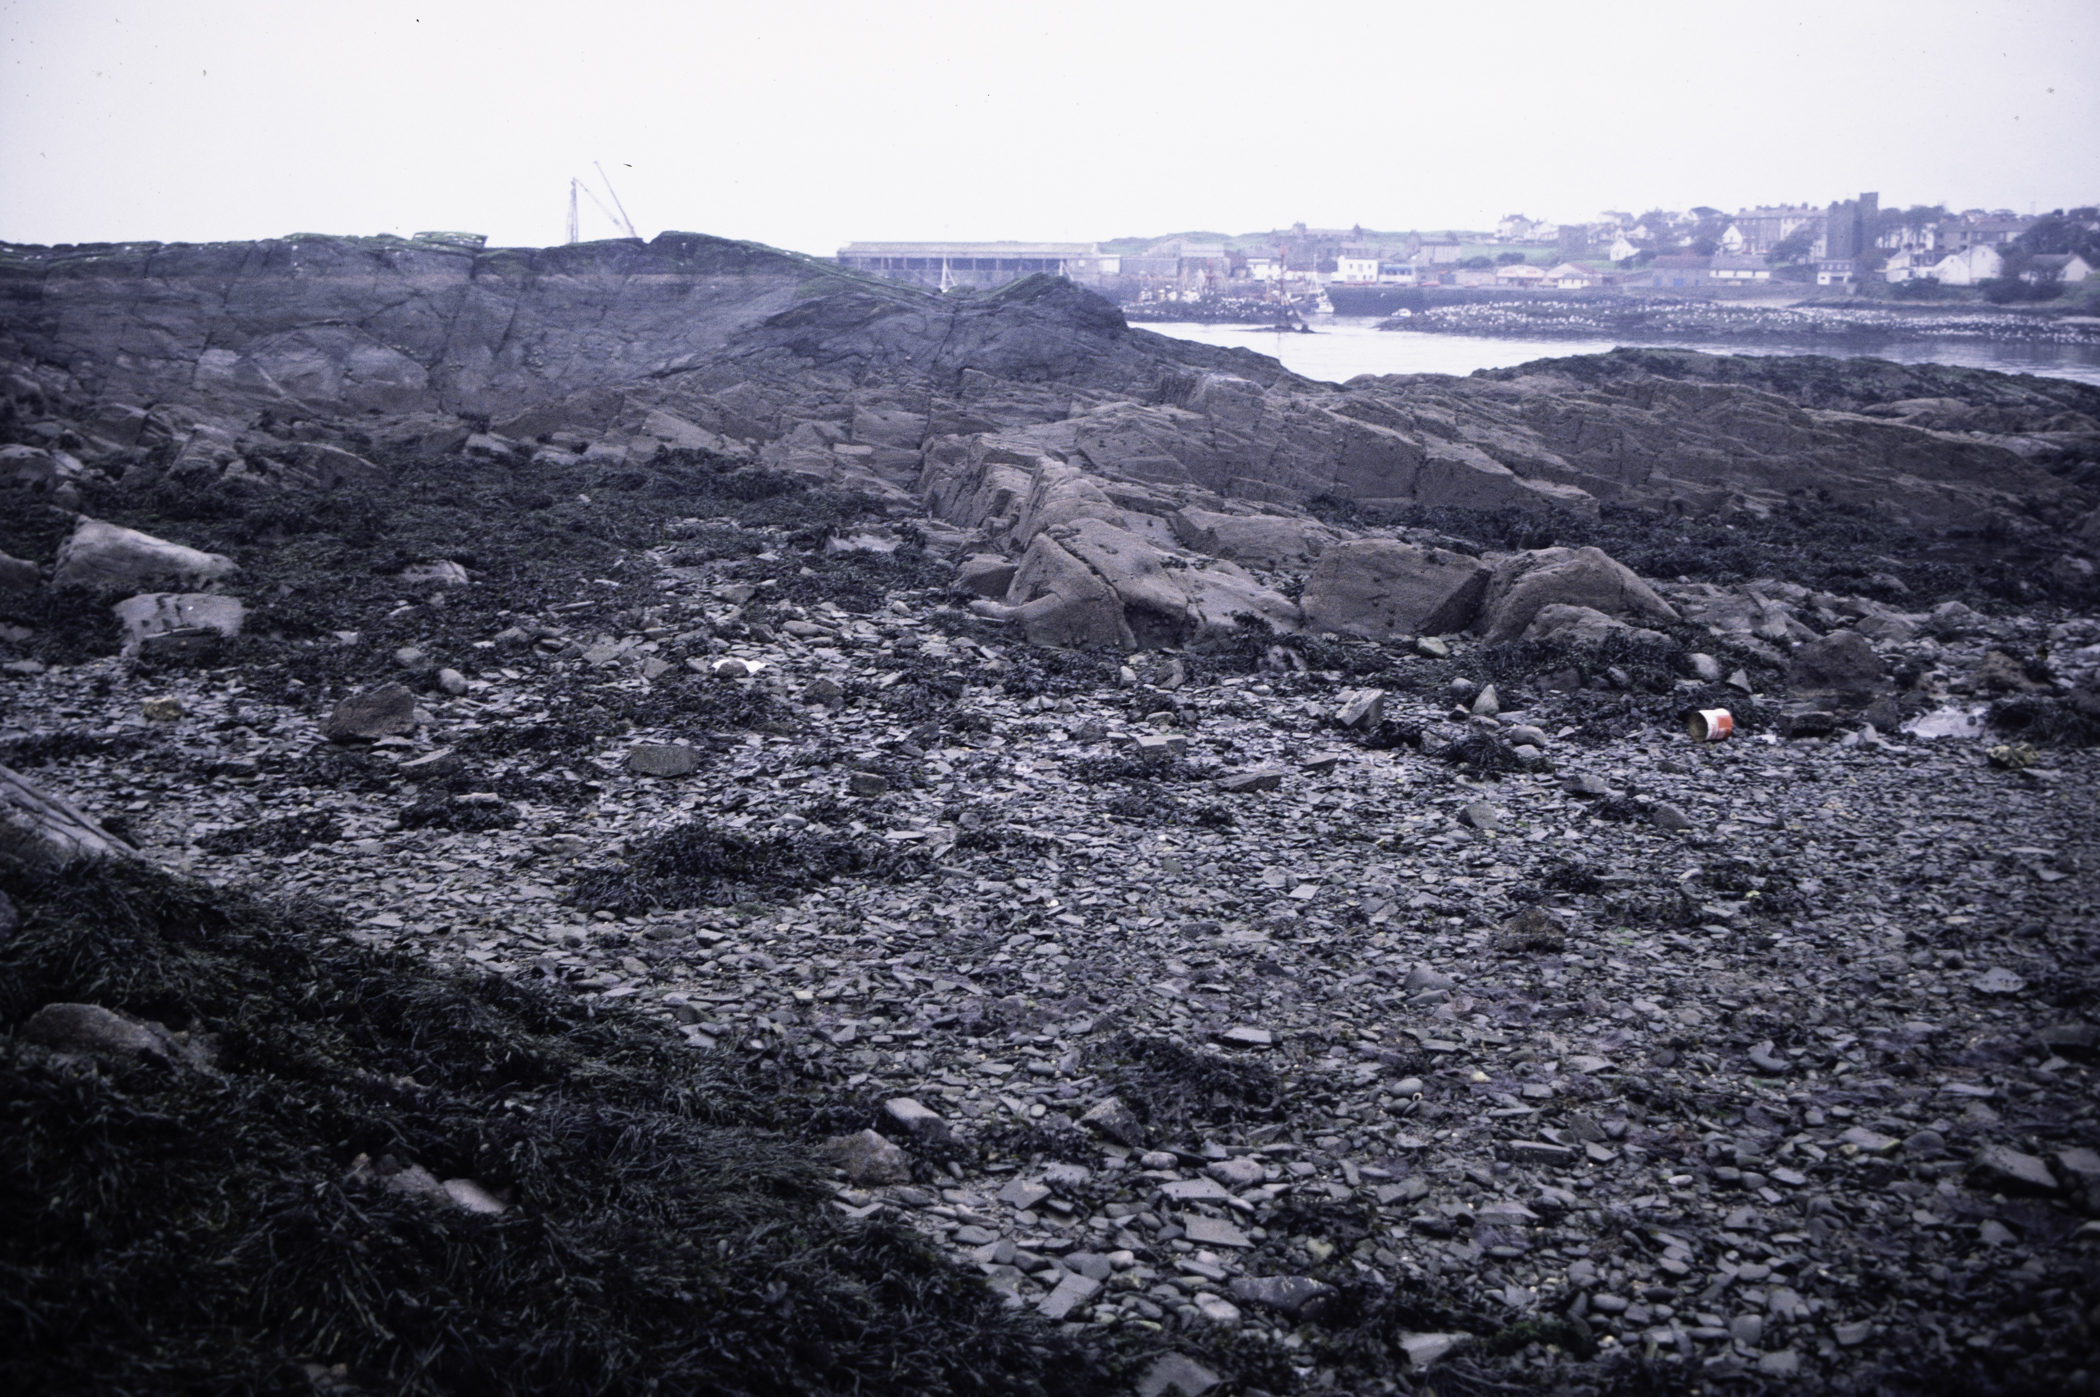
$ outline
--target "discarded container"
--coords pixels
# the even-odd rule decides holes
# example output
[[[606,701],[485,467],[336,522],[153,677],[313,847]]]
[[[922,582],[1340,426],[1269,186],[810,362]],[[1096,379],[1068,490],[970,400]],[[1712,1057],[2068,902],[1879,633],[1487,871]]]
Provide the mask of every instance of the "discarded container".
[[[1732,715],[1727,709],[1696,710],[1686,718],[1686,729],[1689,736],[1696,741],[1709,742],[1725,740],[1732,734],[1734,726]]]

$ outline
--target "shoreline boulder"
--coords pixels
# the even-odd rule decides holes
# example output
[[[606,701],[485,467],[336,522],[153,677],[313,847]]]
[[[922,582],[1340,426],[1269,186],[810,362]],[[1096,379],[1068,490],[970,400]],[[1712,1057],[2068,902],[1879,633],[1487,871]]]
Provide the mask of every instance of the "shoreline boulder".
[[[1446,634],[1466,629],[1473,621],[1490,582],[1491,570],[1476,557],[1386,539],[1362,539],[1336,543],[1326,548],[1308,575],[1301,603],[1309,628],[1377,641],[1403,635]]]
[[[213,581],[239,571],[232,559],[167,541],[138,531],[84,517],[58,550],[52,581],[53,586],[138,587],[169,579],[194,583]]]
[[[1580,548],[1554,547],[1506,555],[1497,560],[1475,625],[1488,643],[1500,643],[1519,639],[1544,608],[1555,605],[1586,607],[1609,617],[1677,622],[1680,618],[1676,610],[1630,569],[1592,545]]]

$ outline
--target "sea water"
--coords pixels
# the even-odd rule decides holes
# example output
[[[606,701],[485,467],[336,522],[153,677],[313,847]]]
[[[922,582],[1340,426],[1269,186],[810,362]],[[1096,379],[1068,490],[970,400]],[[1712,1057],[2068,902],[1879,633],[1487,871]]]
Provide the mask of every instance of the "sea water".
[[[1900,363],[1931,363],[2064,378],[2100,386],[2100,346],[1929,339],[1881,342],[1854,350],[1827,342],[1793,345],[1763,339],[1751,344],[1670,340],[1553,338],[1532,339],[1376,329],[1379,320],[1369,317],[1311,316],[1311,334],[1282,332],[1251,327],[1169,322],[1138,327],[1211,345],[1246,348],[1278,359],[1293,372],[1319,381],[1342,382],[1359,375],[1434,373],[1464,375],[1480,369],[1508,367],[1543,358],[1602,353],[1621,346],[1691,349],[1714,354],[1774,355],[1819,354],[1841,357],[1876,357]]]

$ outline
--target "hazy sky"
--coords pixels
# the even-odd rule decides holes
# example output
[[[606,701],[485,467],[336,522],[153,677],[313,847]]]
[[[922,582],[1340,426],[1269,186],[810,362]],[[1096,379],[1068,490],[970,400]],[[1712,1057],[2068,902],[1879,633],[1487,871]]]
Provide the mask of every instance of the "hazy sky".
[[[2044,209],[2100,200],[2100,5],[2093,0],[1872,5],[1850,0],[1588,8],[1539,3],[1238,4],[756,3],[249,3],[244,0],[0,0],[7,76],[0,97],[0,239],[27,242],[248,239],[295,232],[478,231],[500,244],[563,241],[569,179],[602,160],[642,235],[693,229],[825,254],[851,239],[952,237],[1082,240],[1199,229],[1240,232],[1277,226],[1482,227],[1504,213],[1587,220],[1601,209],[1818,202],[1878,189],[1884,202]],[[617,233],[586,200],[585,237]]]

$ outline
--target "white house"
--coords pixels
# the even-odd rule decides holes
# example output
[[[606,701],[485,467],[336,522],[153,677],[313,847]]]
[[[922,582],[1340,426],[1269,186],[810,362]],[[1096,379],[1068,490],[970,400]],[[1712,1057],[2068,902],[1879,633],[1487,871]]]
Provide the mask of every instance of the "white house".
[[[2003,259],[1997,247],[1984,243],[1975,243],[1958,252],[1949,254],[1934,265],[1930,274],[1944,285],[1968,286],[2003,275]]]
[[[1380,284],[1390,285],[1413,286],[1418,284],[1418,274],[1414,264],[1407,262],[1379,262],[1377,279]]]
[[[1622,233],[1613,242],[1608,253],[1610,260],[1616,262],[1628,260],[1636,256],[1640,250]]]
[[[1379,259],[1375,256],[1339,255],[1337,259],[1337,267],[1333,280],[1348,284],[1373,283],[1379,280]]]
[[[1931,279],[1933,259],[1926,250],[1905,248],[1890,255],[1883,269],[1885,280],[1890,283],[1899,283],[1914,280]]]
[[[2031,259],[2030,270],[2022,274],[2024,280],[2035,281],[2049,279],[2068,284],[2082,283],[2092,274],[2093,268],[2078,254],[2038,254]]]
[[[1497,268],[1495,275],[1495,283],[1503,286],[1534,287],[1543,284],[1548,276],[1545,271],[1531,264],[1518,263]]]
[[[1542,284],[1550,288],[1578,290],[1599,284],[1602,278],[1596,273],[1567,261],[1546,272]]]
[[[1274,281],[1278,279],[1282,265],[1279,259],[1264,257],[1248,257],[1245,264],[1248,278],[1258,281]]]
[[[1732,256],[1742,254],[1745,243],[1744,236],[1736,225],[1732,223],[1723,231],[1719,241],[1721,251]]]

